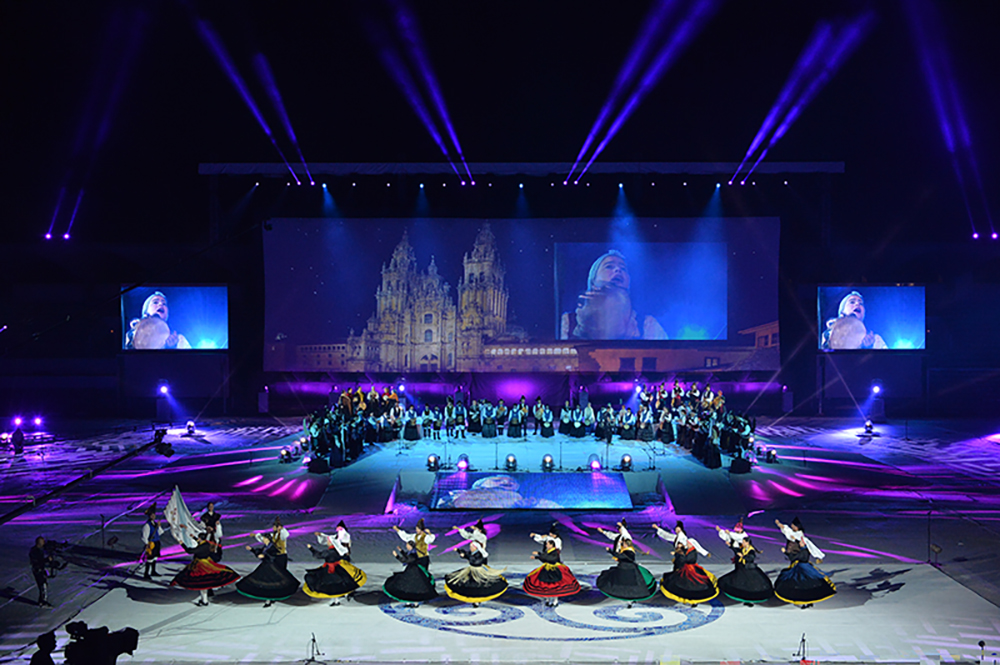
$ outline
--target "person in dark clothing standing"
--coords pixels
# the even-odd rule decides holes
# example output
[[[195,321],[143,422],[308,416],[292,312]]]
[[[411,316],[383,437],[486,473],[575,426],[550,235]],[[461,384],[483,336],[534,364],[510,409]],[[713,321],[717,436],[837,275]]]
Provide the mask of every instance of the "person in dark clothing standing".
[[[38,606],[45,607],[49,607],[53,606],[47,600],[47,569],[53,562],[53,556],[45,550],[45,537],[38,536],[33,547],[29,550],[29,559],[33,576],[39,591],[39,598],[37,602]]]

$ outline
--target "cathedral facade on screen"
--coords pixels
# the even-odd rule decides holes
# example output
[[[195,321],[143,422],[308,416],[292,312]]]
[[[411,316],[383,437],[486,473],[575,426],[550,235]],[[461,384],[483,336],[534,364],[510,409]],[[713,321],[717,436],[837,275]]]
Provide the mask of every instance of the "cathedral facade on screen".
[[[456,290],[440,275],[433,256],[425,270],[420,270],[414,250],[405,232],[381,272],[381,283],[375,293],[376,309],[359,335],[352,331],[345,342],[297,346],[295,363],[298,368],[356,372],[433,372],[573,369],[577,350],[563,343],[526,345],[523,334],[507,329],[509,293],[505,285],[505,269],[500,259],[495,238],[487,222],[480,227],[472,248],[463,258],[463,271]]]

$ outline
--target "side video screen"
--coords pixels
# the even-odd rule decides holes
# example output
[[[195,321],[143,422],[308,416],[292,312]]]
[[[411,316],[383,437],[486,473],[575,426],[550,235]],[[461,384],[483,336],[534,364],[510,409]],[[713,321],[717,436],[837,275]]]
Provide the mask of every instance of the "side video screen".
[[[123,287],[121,299],[123,350],[156,351],[228,349],[228,294],[226,286],[164,286]]]
[[[921,350],[925,348],[925,291],[923,286],[822,286],[818,288],[818,314],[819,348],[825,351],[860,350]]]

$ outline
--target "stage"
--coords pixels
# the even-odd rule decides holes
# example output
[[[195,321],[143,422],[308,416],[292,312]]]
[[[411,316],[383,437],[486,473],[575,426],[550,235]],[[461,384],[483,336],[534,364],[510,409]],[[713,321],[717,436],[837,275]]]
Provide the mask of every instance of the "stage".
[[[295,423],[234,421],[200,423],[194,438],[172,429],[167,436],[177,453],[169,459],[147,449],[115,465],[113,461],[147,444],[152,434],[119,422],[121,432],[75,437],[68,434],[27,449],[23,459],[4,458],[3,493],[6,507],[67,484],[89,467],[112,466],[0,526],[6,547],[0,561],[4,594],[0,656],[6,662],[26,662],[35,649],[28,644],[40,633],[55,628],[61,650],[67,640],[65,624],[76,619],[115,630],[130,625],[141,632],[134,662],[291,662],[307,659],[313,633],[323,662],[536,662],[791,661],[805,633],[808,660],[870,662],[947,662],[977,659],[982,639],[988,656],[1000,647],[1000,568],[996,548],[1000,427],[993,421],[924,421],[876,426],[878,437],[866,438],[857,423],[837,419],[759,420],[758,442],[778,452],[778,464],[760,464],[748,475],[707,468],[678,446],[615,441],[609,448],[591,439],[480,440],[430,441],[385,444],[329,475],[308,474],[301,463],[279,464],[277,452],[300,436]],[[136,572],[141,512],[155,498],[160,509],[176,483],[193,511],[214,499],[224,521],[226,563],[245,575],[256,565],[243,547],[278,514],[291,532],[289,569],[298,578],[317,565],[304,548],[314,530],[328,530],[343,517],[354,538],[353,561],[369,575],[354,599],[336,607],[300,593],[268,609],[226,587],[204,609],[193,605],[198,593],[168,587],[170,578],[188,559],[167,534],[159,577],[147,582]],[[639,562],[658,577],[670,567],[669,545],[655,537],[650,526],[683,519],[690,534],[714,555],[700,562],[717,576],[730,571],[730,554],[714,530],[748,514],[747,528],[762,551],[761,566],[772,577],[785,565],[774,520],[800,517],[812,539],[828,555],[820,565],[837,585],[838,595],[807,610],[772,600],[751,608],[723,598],[692,608],[658,597],[630,608],[595,591],[594,577],[613,562],[603,549],[610,543],[597,530],[626,517],[640,553]],[[520,473],[539,473],[542,455],[552,454],[558,464],[564,469],[551,477],[585,476],[589,456],[597,453],[610,473],[625,453],[633,457],[635,470],[623,473],[633,510],[494,509],[432,511],[420,497],[430,496],[435,474],[425,470],[431,452],[454,464],[459,454],[468,454],[471,472],[489,474],[514,453]],[[477,609],[444,597],[441,576],[464,565],[454,551],[463,541],[451,530],[481,518],[488,524],[491,567],[505,568],[511,589]],[[410,529],[420,516],[439,537],[430,556],[440,598],[415,609],[391,601],[380,591],[383,580],[399,568],[390,551],[401,542],[390,527]],[[552,608],[520,591],[520,580],[533,569],[531,532],[541,532],[557,521],[564,540],[563,558],[585,587],[579,595]],[[68,544],[61,555],[70,563],[50,584],[51,610],[34,607],[35,591],[26,563],[26,550],[39,534]],[[940,548],[940,568],[927,564],[930,543]]]

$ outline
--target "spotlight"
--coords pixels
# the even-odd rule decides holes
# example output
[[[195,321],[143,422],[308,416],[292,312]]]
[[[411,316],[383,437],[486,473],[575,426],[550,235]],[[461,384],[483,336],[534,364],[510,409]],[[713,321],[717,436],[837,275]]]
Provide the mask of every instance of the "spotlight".
[[[37,427],[41,426],[43,422],[43,420],[40,416],[36,416],[33,420],[33,424]]]
[[[476,183],[474,180],[469,183],[473,186],[477,185],[476,184]]]
[[[567,180],[564,180],[562,184],[565,186],[567,186],[569,184]]]
[[[740,182],[741,187],[742,186],[745,186],[746,182],[745,180],[744,180]],[[731,182],[730,184],[732,184]]]
[[[755,442],[755,434],[751,433],[749,436],[748,440],[750,445],[752,446]]]
[[[721,187],[721,183],[717,183],[716,186],[717,189]]]
[[[279,463],[292,463],[292,455],[290,450],[286,447],[287,448],[282,448],[279,454]]]
[[[547,454],[542,457],[541,467],[543,472],[552,472],[554,469],[554,459],[551,454]]]
[[[259,182],[255,182],[255,187],[258,187],[259,186]]]
[[[991,238],[995,240],[998,239],[998,234],[997,232],[993,232],[991,236]]]
[[[315,186],[315,181],[312,181],[311,179],[310,184],[311,186]]]
[[[20,427],[22,425],[23,421],[22,417],[18,416],[13,419],[13,423],[16,427]]]
[[[424,183],[420,183],[419,186],[420,189],[424,189]]]
[[[324,189],[327,188],[327,183],[323,183],[322,186]]]
[[[523,183],[519,183],[519,189],[523,189],[524,187]]]
[[[467,454],[462,453],[459,457],[456,466],[459,471],[467,471],[470,467],[470,463]]]
[[[52,237],[51,233],[46,233],[44,237],[45,237],[46,240],[50,240]]]
[[[642,392],[642,386],[638,384],[636,384],[635,387],[635,391],[637,394],[641,392]]]
[[[405,389],[405,384],[401,383],[397,386],[398,391],[401,392],[405,392],[406,388]]]
[[[465,186],[466,185],[466,181],[462,180],[460,183],[461,186]]]
[[[352,187],[356,187],[356,182],[352,182]]]
[[[872,395],[878,396],[882,391],[882,388],[880,384],[877,383],[872,385],[871,390]]]
[[[655,188],[655,182],[651,182],[651,186],[654,186]]]
[[[865,434],[872,434],[873,432],[873,423],[870,419],[866,419],[864,428]]]
[[[65,240],[69,240],[70,238],[70,234],[67,232],[68,233],[64,233],[63,238]]]
[[[619,185],[618,185],[621,190],[623,187],[623,183],[619,183]]]
[[[765,462],[772,464],[777,463],[778,460],[776,452],[774,449],[768,449],[765,458]]]
[[[165,383],[161,383],[158,388],[158,390],[159,394],[164,395],[164,396],[169,394],[169,385]]]
[[[442,187],[446,187],[447,186],[446,183],[442,183]]]
[[[684,187],[688,186],[688,183],[687,182],[683,182],[683,186],[686,186]]]
[[[975,231],[972,235],[973,240],[974,239],[978,239],[979,238],[979,234],[976,232]]]
[[[620,467],[622,471],[631,471],[633,462],[631,456],[628,454],[626,454],[621,457]]]
[[[427,458],[426,465],[428,471],[435,472],[439,470],[440,464],[440,460],[438,456],[434,454],[430,454]]]
[[[590,455],[588,459],[588,463],[589,469],[593,472],[600,471],[602,467],[599,456],[595,453]]]
[[[196,426],[194,421],[189,420],[186,424],[186,431],[189,436],[193,436],[196,432]]]
[[[731,179],[729,182],[728,180],[728,184],[730,187],[733,183],[733,182]]]
[[[505,465],[506,470],[512,472],[517,470],[517,461],[515,455],[511,454],[506,456]]]
[[[788,185],[788,181],[786,180],[782,183],[786,186]]]
[[[386,185],[386,187],[390,187],[391,185],[391,183],[387,182]]]

